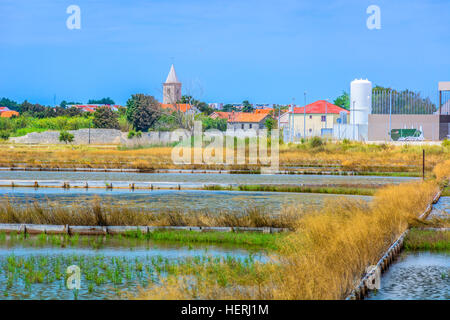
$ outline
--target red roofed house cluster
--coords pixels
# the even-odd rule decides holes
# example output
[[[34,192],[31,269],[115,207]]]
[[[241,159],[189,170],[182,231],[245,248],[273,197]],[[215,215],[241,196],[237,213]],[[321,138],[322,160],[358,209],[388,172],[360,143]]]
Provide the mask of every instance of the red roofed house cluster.
[[[77,105],[69,105],[66,107],[73,107],[78,108],[85,112],[95,112],[97,108],[104,107],[108,107],[112,109],[113,111],[117,111],[123,106],[117,105],[113,105],[95,104],[84,104],[80,105],[76,104]]]

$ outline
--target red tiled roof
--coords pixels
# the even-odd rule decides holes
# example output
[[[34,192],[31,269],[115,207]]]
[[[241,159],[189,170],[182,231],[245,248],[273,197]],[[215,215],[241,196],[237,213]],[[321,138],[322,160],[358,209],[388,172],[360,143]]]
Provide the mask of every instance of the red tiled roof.
[[[0,115],[0,117],[9,118],[13,116],[13,115],[15,116],[19,116],[19,113],[16,111],[9,110],[7,111],[2,111]]]
[[[161,102],[161,108],[166,109],[171,109],[174,111],[180,111],[184,113],[185,112],[191,109],[193,107],[189,104],[176,104],[176,109],[174,105],[175,104],[162,104]]]
[[[338,114],[343,111],[350,113],[349,111],[345,109],[328,102],[324,100],[320,100],[306,106],[306,112],[308,114],[323,114],[327,113],[332,114]],[[305,107],[295,107],[294,110],[294,114],[302,114],[304,113],[304,109]]]
[[[87,104],[84,105],[82,104],[77,104],[75,105],[70,105],[70,107],[73,107],[81,109],[84,111],[91,112],[95,112],[96,109],[102,107],[107,107],[112,109],[113,110],[121,108],[123,106],[117,105],[111,105]]]
[[[238,123],[240,122],[249,123],[247,122],[254,123],[258,123],[268,116],[268,113],[252,113],[240,112],[238,113],[230,113],[228,118],[228,122]]]
[[[210,118],[215,119],[219,118],[224,119],[228,119],[230,113],[231,115],[231,112],[225,112],[215,111],[217,112],[213,112],[210,116]]]
[[[268,114],[274,110],[271,108],[265,108],[263,109],[256,109],[255,108],[254,113],[259,114]]]

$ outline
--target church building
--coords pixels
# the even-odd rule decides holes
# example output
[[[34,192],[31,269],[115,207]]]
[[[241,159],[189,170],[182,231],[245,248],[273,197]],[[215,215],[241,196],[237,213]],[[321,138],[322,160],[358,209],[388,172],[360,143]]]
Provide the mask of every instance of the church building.
[[[163,85],[163,104],[175,104],[180,100],[182,95],[181,92],[181,87],[183,85],[179,81],[176,74],[174,67],[172,63],[169,73],[165,82]]]

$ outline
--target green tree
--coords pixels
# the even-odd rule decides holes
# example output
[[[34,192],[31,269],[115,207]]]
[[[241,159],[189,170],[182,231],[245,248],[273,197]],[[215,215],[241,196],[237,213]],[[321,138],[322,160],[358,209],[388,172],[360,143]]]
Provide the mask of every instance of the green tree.
[[[133,126],[135,130],[140,131],[148,131],[155,123],[161,115],[161,108],[157,100],[153,96],[141,94],[134,94],[127,102],[127,110],[126,114],[128,122]]]
[[[276,123],[273,117],[270,116],[266,118],[265,122],[265,126],[270,134],[271,130],[275,127]]]
[[[233,105],[229,104],[225,104],[222,109],[223,112],[229,112],[236,111],[236,109]]]
[[[104,107],[98,107],[94,113],[94,116],[93,123],[96,128],[115,129],[119,129],[118,115],[108,107],[104,105]]]
[[[209,116],[203,115],[200,114],[195,117],[196,120],[200,120],[202,122],[203,130],[214,129],[216,129],[222,131],[226,131],[227,127],[227,121],[228,120],[219,118],[215,119],[210,118]]]
[[[0,107],[7,107],[13,110],[18,110],[19,106],[20,105],[16,102],[7,98],[3,97],[4,98],[0,99]]]
[[[334,104],[343,108],[347,110],[350,110],[350,100],[349,95],[347,92],[343,91],[341,95],[334,100],[333,104]]]
[[[100,104],[113,105],[116,103],[111,98],[107,97],[108,98],[96,99],[90,99],[88,102],[88,104]]]
[[[207,103],[194,99],[192,96],[188,95],[183,95],[179,101],[179,103],[188,104],[189,104],[195,107],[201,112],[207,115],[209,115],[214,111]]]
[[[81,104],[83,103],[77,102],[72,102],[74,101],[67,102],[66,100],[62,100],[64,101],[61,101],[60,106],[61,108],[65,108],[69,105],[72,105]]]
[[[64,130],[60,132],[59,141],[67,143],[72,143],[74,139],[74,135]]]
[[[253,112],[253,108],[251,104],[250,104],[248,100],[244,100],[242,103],[243,107],[242,111],[245,112]]]

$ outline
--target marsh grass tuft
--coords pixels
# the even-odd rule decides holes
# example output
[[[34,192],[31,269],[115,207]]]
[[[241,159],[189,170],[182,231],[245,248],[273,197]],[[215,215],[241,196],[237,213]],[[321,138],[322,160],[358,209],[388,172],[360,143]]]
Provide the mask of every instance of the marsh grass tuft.
[[[293,229],[300,214],[292,211],[283,209],[280,213],[274,214],[261,207],[250,207],[237,211],[221,211],[199,210],[186,211],[176,210],[161,212],[156,212],[142,208],[130,208],[124,205],[120,206],[104,205],[98,198],[80,205],[62,206],[57,203],[49,202],[45,203],[33,202],[25,204],[6,199],[0,200],[0,223],[19,223],[63,225],[106,226],[191,226],[246,227],[264,227],[287,228]]]

